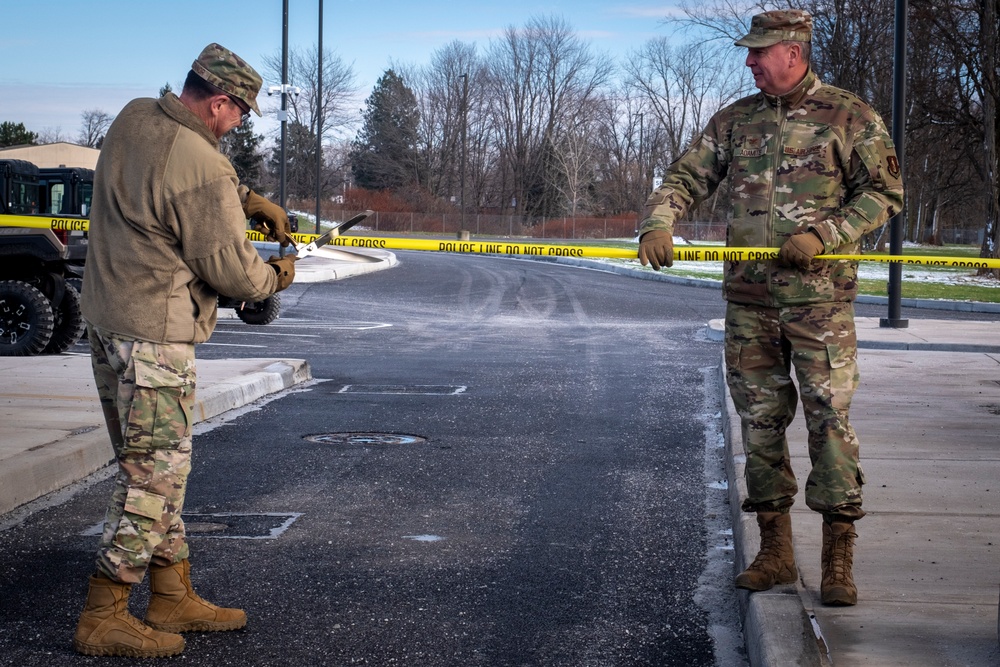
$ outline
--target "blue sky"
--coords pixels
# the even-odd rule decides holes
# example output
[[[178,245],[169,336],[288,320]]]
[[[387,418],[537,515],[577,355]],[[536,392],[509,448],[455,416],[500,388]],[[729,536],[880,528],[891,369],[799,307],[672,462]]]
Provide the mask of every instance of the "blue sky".
[[[156,96],[164,82],[179,90],[190,64],[206,44],[219,41],[263,72],[262,56],[280,53],[282,38],[282,0],[29,0],[18,2],[2,0],[4,32],[0,47],[0,121],[24,122],[28,129],[40,133],[58,130],[64,140],[75,140],[80,130],[80,113],[86,109],[100,109],[114,115],[133,97]],[[499,2],[464,2],[460,0],[324,0],[324,45],[353,66],[357,77],[359,109],[380,75],[392,62],[425,65],[435,50],[456,39],[484,47],[507,26],[522,26],[533,16],[561,15],[595,49],[619,58],[651,38],[667,34],[661,18],[678,11],[677,0],[503,0]],[[289,0],[289,47],[307,48],[317,43],[318,0]],[[276,125],[273,120],[276,103],[261,100],[266,121],[255,120],[260,131]],[[265,80],[265,86],[280,82]]]

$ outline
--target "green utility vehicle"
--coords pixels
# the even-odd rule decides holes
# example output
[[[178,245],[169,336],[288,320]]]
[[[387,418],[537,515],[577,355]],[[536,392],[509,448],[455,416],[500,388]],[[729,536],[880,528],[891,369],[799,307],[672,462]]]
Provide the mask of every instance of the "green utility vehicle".
[[[0,356],[18,356],[64,352],[82,337],[85,325],[80,310],[80,293],[72,281],[81,279],[86,251],[86,240],[82,233],[18,226],[0,226]],[[0,160],[0,215],[20,216],[45,214],[45,203],[52,193],[59,194],[59,216],[81,216],[81,212],[68,209],[71,200],[81,205],[83,199],[65,196],[80,183],[64,183],[57,188],[52,175],[45,175],[34,165],[26,160]]]

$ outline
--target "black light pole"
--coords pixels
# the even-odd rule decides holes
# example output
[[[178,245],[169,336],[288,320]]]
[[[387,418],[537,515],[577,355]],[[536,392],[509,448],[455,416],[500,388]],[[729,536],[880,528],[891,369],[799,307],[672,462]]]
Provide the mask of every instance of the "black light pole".
[[[280,172],[279,201],[281,208],[286,209],[286,152],[287,130],[287,102],[288,40],[288,0],[283,0],[282,49],[282,74],[280,122]]]
[[[892,132],[901,174],[905,172],[905,140],[906,60],[907,4],[906,0],[896,0],[895,7],[893,89]],[[901,318],[901,300],[902,264],[898,262],[889,263],[888,302],[888,316],[880,319],[880,328],[908,328],[908,320]],[[905,204],[903,209],[890,220],[890,255],[902,255],[903,229],[905,218]]]
[[[299,89],[287,83],[288,73],[288,0],[283,0],[282,45],[282,70],[281,75],[282,81],[280,86],[270,86],[267,91],[269,96],[279,92],[281,96],[281,103],[278,118],[280,125],[279,204],[283,210],[287,208],[286,185],[286,168],[287,120],[288,116],[287,105],[289,93],[298,93]],[[279,250],[279,256],[284,256],[285,250],[282,246]]]
[[[323,78],[323,0],[318,0],[318,20],[319,24],[318,31],[318,67],[316,103],[317,146],[316,181],[316,210],[315,233],[320,235],[321,231],[320,221],[321,217],[321,178],[323,157],[322,152],[323,106],[322,90]]]

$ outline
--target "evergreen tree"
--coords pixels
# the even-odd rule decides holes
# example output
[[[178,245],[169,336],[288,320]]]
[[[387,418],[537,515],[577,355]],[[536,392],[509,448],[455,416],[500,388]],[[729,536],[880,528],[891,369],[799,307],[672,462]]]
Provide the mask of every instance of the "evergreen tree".
[[[286,133],[286,198],[307,199],[315,196],[316,164],[316,135],[310,128],[297,121],[292,121],[287,124]],[[276,145],[273,149],[269,166],[274,175],[280,174],[280,145]]]
[[[36,145],[38,137],[35,132],[28,131],[23,123],[14,123],[9,121],[0,122],[0,147],[5,147],[21,145]]]
[[[259,150],[263,139],[263,135],[254,134],[253,120],[249,119],[238,127],[225,134],[220,141],[220,151],[229,158],[239,178],[241,183],[255,190],[261,187],[261,178],[262,160]]]
[[[366,101],[366,108],[362,113],[363,123],[350,154],[355,183],[360,187],[377,190],[395,189],[421,182],[418,166],[418,139],[419,113],[415,96],[396,72],[389,68],[377,82],[373,92]]]

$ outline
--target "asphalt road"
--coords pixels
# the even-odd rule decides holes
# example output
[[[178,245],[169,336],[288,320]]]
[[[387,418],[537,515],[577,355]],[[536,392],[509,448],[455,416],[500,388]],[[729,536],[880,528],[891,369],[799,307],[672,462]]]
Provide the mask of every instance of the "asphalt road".
[[[404,252],[394,270],[334,283],[297,285],[285,292],[282,319],[260,328],[223,320],[210,344],[199,347],[201,358],[298,357],[309,359],[316,382],[198,428],[186,510],[196,588],[209,600],[245,607],[251,622],[243,632],[188,635],[188,648],[178,662],[194,665],[616,665],[739,666],[743,659],[731,581],[732,564],[722,468],[716,369],[722,349],[704,336],[705,323],[724,312],[717,290],[680,287],[541,262]],[[0,665],[74,665],[101,662],[73,654],[70,641],[92,567],[94,536],[111,486],[106,480],[0,534]],[[133,593],[135,612],[141,616],[147,593],[143,585]]]

